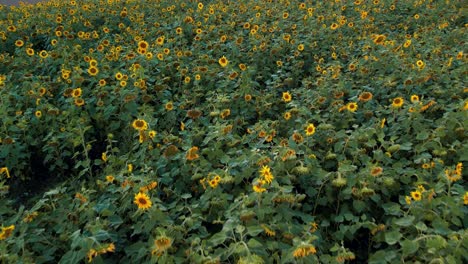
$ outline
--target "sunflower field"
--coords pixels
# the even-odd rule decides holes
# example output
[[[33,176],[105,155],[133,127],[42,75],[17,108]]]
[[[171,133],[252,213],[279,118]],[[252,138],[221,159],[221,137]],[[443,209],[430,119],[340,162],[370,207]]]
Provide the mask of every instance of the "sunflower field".
[[[270,0],[222,0],[202,1],[174,0],[52,0],[38,4],[0,5],[0,263],[386,263],[468,263],[468,189],[464,167],[468,160],[467,16],[468,8],[464,0],[332,0],[328,1]]]

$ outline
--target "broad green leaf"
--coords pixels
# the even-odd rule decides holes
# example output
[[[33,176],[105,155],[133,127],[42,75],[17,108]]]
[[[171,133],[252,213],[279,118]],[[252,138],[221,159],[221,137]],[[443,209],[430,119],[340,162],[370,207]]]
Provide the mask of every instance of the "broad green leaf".
[[[208,240],[208,244],[211,246],[217,246],[221,244],[227,239],[227,235],[223,232],[220,232],[215,234]]]
[[[410,240],[407,240],[400,242],[400,244],[402,248],[403,256],[407,256],[412,254],[416,252],[419,248],[419,243],[416,241]]]
[[[362,212],[366,207],[367,206],[365,202],[361,200],[354,200],[353,202],[353,206],[356,211],[358,212]]]
[[[382,207],[385,211],[387,214],[392,215],[401,215],[402,212],[401,209],[400,205],[397,203],[389,202],[391,203],[386,203],[382,205]]]
[[[398,230],[394,230],[385,233],[385,242],[391,245],[395,244],[401,239],[402,235]]]
[[[413,221],[414,221],[415,217],[410,215],[411,216],[406,216],[402,218],[397,219],[394,221],[396,225],[402,226],[406,227],[412,225]]]

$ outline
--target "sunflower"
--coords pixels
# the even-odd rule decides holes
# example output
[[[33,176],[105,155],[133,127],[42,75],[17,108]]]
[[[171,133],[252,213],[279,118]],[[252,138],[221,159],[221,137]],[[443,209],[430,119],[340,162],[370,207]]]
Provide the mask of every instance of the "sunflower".
[[[76,98],[81,96],[82,94],[82,89],[80,88],[75,88],[77,89],[73,89],[71,93],[72,97]]]
[[[316,249],[314,246],[306,244],[304,244],[299,246],[294,250],[293,255],[294,258],[303,258],[307,256],[312,254],[316,254]]]
[[[140,192],[135,195],[134,202],[138,207],[138,209],[142,209],[144,210],[149,209],[152,205],[152,203],[149,197],[146,193],[145,193]]]
[[[90,67],[89,67],[87,71],[89,75],[94,76],[96,76],[99,72],[98,68],[93,66],[92,66]]]
[[[209,179],[208,184],[209,184],[212,189],[213,187],[213,189],[217,187],[219,183],[219,181],[217,181],[214,179],[210,180]]]
[[[242,63],[238,65],[238,66],[241,71],[245,71],[247,68],[248,67],[244,64]]]
[[[164,150],[163,155],[166,158],[170,158],[178,153],[179,150],[178,149],[175,145],[170,145]]]
[[[414,191],[410,193],[412,198],[416,201],[420,201],[422,198],[422,193],[418,190],[419,191]]]
[[[229,62],[225,56],[222,57],[218,60],[220,61],[218,61],[221,66],[221,67],[225,67],[227,66]]]
[[[161,45],[160,46],[164,44],[165,38],[164,36],[160,36],[162,37],[158,37],[156,41],[157,45]]]
[[[191,109],[187,111],[187,117],[192,118],[190,119],[195,119],[199,118],[202,114],[202,111],[201,111],[197,109]]]
[[[425,163],[420,166],[424,169],[430,169],[431,168],[431,164],[427,163]]]
[[[386,38],[386,36],[384,35],[378,35],[374,38],[373,42],[378,45],[382,45],[384,42]]]
[[[455,182],[461,179],[462,177],[461,171],[454,170],[448,169],[446,169],[445,172],[445,174],[447,178],[450,182]]]
[[[168,111],[170,111],[174,109],[173,102],[169,101],[171,102],[167,102],[165,105],[165,109]]]
[[[260,171],[260,174],[266,183],[270,184],[274,178],[273,173],[272,175],[271,170],[269,166],[265,165],[265,167],[264,165]]]
[[[157,237],[154,241],[154,245],[155,249],[152,252],[153,255],[160,255],[166,251],[171,247],[172,243],[172,239],[164,235]]]
[[[177,27],[176,30],[176,34],[178,34],[179,35],[183,33],[183,29],[181,27]]]
[[[229,117],[231,113],[230,109],[225,109],[221,112],[220,116],[223,120],[224,119],[228,117],[228,115]]]
[[[119,72],[118,71],[115,75],[115,78],[120,81],[121,80],[123,79],[123,74]]]
[[[43,50],[39,52],[39,56],[43,59],[47,58],[48,56],[48,55],[47,51]]]
[[[403,45],[404,48],[408,48],[411,44],[412,43],[411,39],[408,39],[408,41],[407,39]]]
[[[235,71],[233,72],[229,75],[229,79],[234,80],[238,75],[239,74]]]
[[[368,92],[364,92],[360,94],[358,100],[359,98],[359,101],[365,102],[370,101],[373,97],[372,93]]]
[[[308,124],[305,130],[307,136],[310,136],[314,134],[315,133],[316,127],[315,128],[314,124],[310,123],[311,124]]]
[[[382,174],[383,170],[381,167],[375,166],[377,167],[373,167],[370,172],[371,175],[375,177],[380,176],[378,175]]]
[[[77,106],[83,106],[85,103],[84,99],[80,98],[75,98],[74,100],[74,104]]]
[[[156,131],[152,130],[151,130],[148,135],[152,140],[156,135],[157,134]]]
[[[386,122],[386,118],[383,118],[380,122],[380,127],[383,128],[384,128]]]
[[[425,68],[425,64],[422,60],[418,60],[416,63],[416,65],[420,70],[421,68],[421,70]]]
[[[419,96],[417,95],[412,95],[410,98],[410,99],[412,103],[416,103],[419,102]]]
[[[199,158],[199,155],[197,153],[199,149],[199,148],[195,146],[191,148],[187,151],[186,158],[187,160],[191,161]]]
[[[404,100],[402,97],[396,97],[398,98],[394,98],[392,102],[392,106],[395,108],[399,108],[403,106]]]
[[[115,179],[115,177],[111,175],[108,175],[105,177],[107,182],[112,183]]]
[[[405,201],[407,205],[410,205],[411,203],[411,197],[409,196],[405,196]]]
[[[293,132],[292,139],[297,143],[302,143],[303,141],[303,136],[300,134],[296,132],[294,134]]]
[[[346,109],[351,112],[355,112],[357,110],[358,106],[355,102],[351,102],[346,105]]]
[[[255,183],[254,182],[252,189],[253,187],[253,191],[257,193],[261,193],[266,191],[266,188],[263,188],[261,183],[259,182]]]
[[[252,95],[248,94],[247,94],[245,95],[244,96],[244,100],[248,102],[252,100]]]
[[[24,45],[24,41],[22,40],[16,40],[15,42],[15,46],[20,47],[22,47]]]
[[[276,235],[276,232],[272,229],[266,225],[264,224],[261,225],[261,226],[264,230],[265,234],[270,237],[272,237]]]
[[[464,196],[463,197],[463,201],[464,205],[468,205],[468,192],[465,192]]]
[[[7,227],[2,227],[1,229],[0,236],[0,240],[3,240],[9,237],[10,237],[13,232],[15,228],[15,225],[11,225]]]
[[[141,131],[147,130],[148,129],[148,125],[146,121],[142,119],[137,119],[133,121],[132,125],[134,129]]]
[[[138,49],[146,50],[149,46],[148,42],[147,42],[143,40],[142,40],[138,42]]]
[[[34,49],[30,48],[27,48],[26,51],[27,55],[32,56],[33,56],[35,52]]]
[[[286,120],[289,120],[291,117],[291,112],[288,111],[283,114],[283,118]]]
[[[282,100],[285,102],[290,102],[292,99],[292,95],[288,92],[283,92],[282,95]]]
[[[299,51],[303,51],[304,49],[304,44],[299,44],[297,48]]]
[[[35,112],[35,116],[38,118],[40,118],[42,116],[42,112],[38,110],[38,111]]]

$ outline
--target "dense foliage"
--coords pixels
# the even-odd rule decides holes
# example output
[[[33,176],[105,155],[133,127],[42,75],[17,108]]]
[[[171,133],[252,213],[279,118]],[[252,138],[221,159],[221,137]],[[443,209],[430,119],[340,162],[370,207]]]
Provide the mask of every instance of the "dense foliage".
[[[468,195],[463,166],[468,159],[466,77],[466,9],[461,1],[394,1],[388,0],[360,1],[189,1],[53,0],[46,3],[13,7],[0,6],[0,260],[4,263],[157,263],[458,263],[467,262],[468,240]]]

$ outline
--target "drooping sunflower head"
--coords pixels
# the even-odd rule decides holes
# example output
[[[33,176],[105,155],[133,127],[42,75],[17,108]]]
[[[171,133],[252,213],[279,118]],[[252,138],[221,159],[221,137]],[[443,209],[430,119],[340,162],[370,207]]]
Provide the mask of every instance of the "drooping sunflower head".
[[[152,252],[153,255],[160,255],[166,251],[170,248],[173,242],[173,240],[165,235],[160,235],[162,236],[158,236],[154,241],[154,248],[155,248]]]
[[[360,94],[359,97],[359,101],[366,102],[372,99],[373,97],[372,93],[368,92],[364,92]]]
[[[381,167],[377,166],[375,167],[373,167],[370,172],[371,175],[375,177],[379,176],[383,171],[383,169]]]
[[[195,146],[191,148],[187,151],[186,158],[186,159],[190,161],[193,160],[198,159],[199,157],[199,155],[197,153],[199,149],[197,149],[199,148]]]

